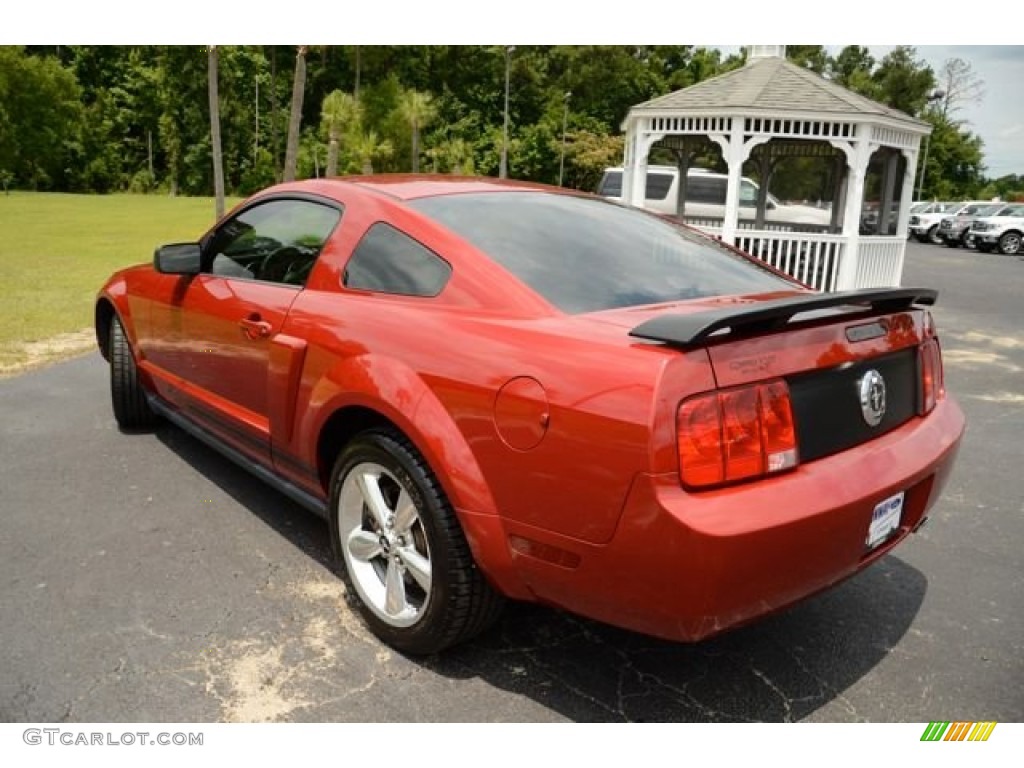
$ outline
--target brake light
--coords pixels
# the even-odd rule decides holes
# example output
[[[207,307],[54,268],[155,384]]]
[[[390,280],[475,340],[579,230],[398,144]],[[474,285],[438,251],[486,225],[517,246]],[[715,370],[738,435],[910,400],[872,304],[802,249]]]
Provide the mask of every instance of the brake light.
[[[939,400],[945,396],[943,369],[940,346],[937,338],[927,338],[919,348],[919,368],[921,372],[921,386],[920,415],[924,415],[930,412]]]
[[[794,467],[799,463],[789,390],[785,381],[778,380],[698,396],[681,403],[677,413],[678,450],[682,483],[691,487],[703,487],[759,477]]]

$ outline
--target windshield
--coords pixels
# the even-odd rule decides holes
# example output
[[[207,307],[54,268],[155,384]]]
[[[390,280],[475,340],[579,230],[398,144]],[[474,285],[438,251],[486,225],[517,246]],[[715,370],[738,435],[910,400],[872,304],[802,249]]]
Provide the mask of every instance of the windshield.
[[[602,200],[541,192],[504,192],[496,193],[447,195],[413,200],[408,203],[477,247],[562,311],[574,313],[713,296],[767,292],[795,288],[794,284],[702,237],[653,215]]]

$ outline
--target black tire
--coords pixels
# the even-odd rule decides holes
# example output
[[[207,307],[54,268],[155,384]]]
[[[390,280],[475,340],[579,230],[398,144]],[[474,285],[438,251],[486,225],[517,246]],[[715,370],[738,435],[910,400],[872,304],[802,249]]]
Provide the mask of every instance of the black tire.
[[[417,655],[433,654],[472,638],[490,627],[500,614],[505,599],[491,587],[475,563],[461,526],[435,475],[413,445],[401,434],[388,430],[370,430],[355,437],[339,455],[331,477],[329,519],[333,550],[349,592],[366,625],[378,638],[402,652]],[[372,511],[364,489],[375,485],[391,522],[382,527]],[[404,491],[414,507],[415,523],[401,525],[399,502]],[[428,585],[423,587],[423,561],[429,566]],[[392,583],[399,597],[389,604]]]
[[[940,244],[944,241],[941,236],[938,232],[938,225],[936,224],[931,227],[927,232],[926,241],[935,244]]]
[[[109,342],[110,380],[111,398],[114,416],[119,428],[127,430],[135,430],[148,429],[155,425],[157,418],[149,406],[144,389],[140,381],[134,357],[119,318],[115,315],[111,320]]]
[[[1020,232],[1010,231],[1005,233],[999,238],[998,245],[1000,253],[1007,255],[1016,255],[1022,252],[1022,236]]]
[[[976,248],[979,252],[986,253],[991,253],[994,247],[990,244],[979,241],[976,241]]]

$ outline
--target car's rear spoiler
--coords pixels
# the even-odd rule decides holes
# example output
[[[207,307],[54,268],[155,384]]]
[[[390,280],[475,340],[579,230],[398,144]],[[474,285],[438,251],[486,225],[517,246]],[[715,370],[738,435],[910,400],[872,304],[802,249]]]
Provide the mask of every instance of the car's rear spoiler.
[[[689,314],[666,314],[650,319],[632,329],[629,335],[685,348],[699,345],[717,332],[729,328],[729,335],[748,335],[779,329],[787,324],[798,314],[842,306],[865,307],[878,314],[905,310],[916,304],[933,306],[938,295],[936,290],[924,288],[884,288],[825,293],[811,293],[773,300],[733,306],[726,308]]]

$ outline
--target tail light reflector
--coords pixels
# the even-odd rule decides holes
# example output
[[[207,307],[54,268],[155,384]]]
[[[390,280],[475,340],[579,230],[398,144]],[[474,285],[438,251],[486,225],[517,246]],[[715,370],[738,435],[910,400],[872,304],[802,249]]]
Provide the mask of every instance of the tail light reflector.
[[[937,338],[927,338],[919,348],[919,357],[921,376],[921,389],[922,395],[920,403],[921,415],[929,413],[935,406],[937,401],[945,396],[943,369],[940,346]]]
[[[681,403],[677,415],[678,450],[682,483],[690,487],[704,487],[753,478],[795,467],[798,461],[794,423],[788,387],[784,381],[778,380],[698,396]]]

